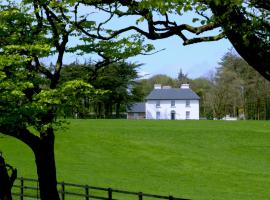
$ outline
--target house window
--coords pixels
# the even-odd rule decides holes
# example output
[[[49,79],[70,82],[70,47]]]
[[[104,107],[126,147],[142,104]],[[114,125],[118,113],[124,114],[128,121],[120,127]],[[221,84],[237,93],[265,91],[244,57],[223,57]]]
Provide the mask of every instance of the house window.
[[[156,112],[156,119],[160,119],[160,112]]]
[[[158,99],[156,102],[156,107],[160,107],[160,101]]]
[[[186,111],[186,119],[190,119],[190,111]]]
[[[175,107],[175,100],[171,100],[171,107]]]
[[[186,100],[186,107],[190,107],[190,100]]]

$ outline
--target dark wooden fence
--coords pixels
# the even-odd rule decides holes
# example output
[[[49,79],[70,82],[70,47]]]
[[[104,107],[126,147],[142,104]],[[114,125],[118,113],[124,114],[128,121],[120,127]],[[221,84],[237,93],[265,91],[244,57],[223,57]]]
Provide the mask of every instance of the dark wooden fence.
[[[62,182],[58,183],[58,189],[61,200],[76,199],[83,199],[87,200],[91,199],[112,200],[124,200],[128,199],[141,200],[159,199],[178,200],[187,200],[189,199],[175,197],[171,196],[166,196],[150,194],[145,193],[141,192],[132,192],[109,188],[98,187],[86,185],[82,185]],[[24,178],[22,177],[17,179],[13,187],[13,192],[12,192],[14,199],[26,200],[29,199],[39,199],[39,188],[37,179]]]

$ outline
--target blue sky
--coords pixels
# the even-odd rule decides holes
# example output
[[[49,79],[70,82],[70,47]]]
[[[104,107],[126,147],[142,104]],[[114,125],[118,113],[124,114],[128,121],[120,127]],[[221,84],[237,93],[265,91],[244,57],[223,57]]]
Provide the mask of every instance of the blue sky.
[[[206,76],[210,71],[214,71],[223,55],[233,46],[230,43],[227,39],[223,39],[219,41],[201,43],[183,46],[180,38],[176,37],[172,37],[170,38],[157,41],[149,41],[156,46],[156,50],[165,48],[165,50],[149,56],[139,56],[129,59],[129,60],[133,62],[144,63],[140,70],[140,74],[148,74],[152,75],[159,74],[165,74],[170,76],[176,79],[178,72],[179,74],[180,67],[184,73],[187,73],[190,78],[197,78],[201,76]]]
[[[129,61],[136,62],[145,64],[138,70],[142,74],[149,74],[150,76],[158,74],[165,74],[175,79],[180,69],[191,78],[196,78],[207,75],[210,71],[214,71],[223,55],[229,51],[232,47],[231,43],[226,38],[218,41],[199,43],[186,46],[182,46],[182,41],[179,37],[175,36],[165,39],[157,40],[153,41],[147,40],[147,42],[152,43],[158,51],[165,48],[165,50],[149,56],[138,56],[129,59]],[[176,15],[169,15],[169,18],[179,24],[185,23],[194,26],[202,26],[199,22],[193,24],[192,19],[195,17],[201,18],[193,12],[185,12],[182,16]],[[117,29],[125,27],[135,23],[134,22],[138,17],[129,17],[118,19],[120,18],[113,19],[108,28],[113,28]],[[200,36],[216,35],[219,30],[215,30],[204,33]],[[146,20],[138,25],[142,30],[147,30]],[[165,20],[162,16],[158,15],[154,15],[156,20]],[[189,38],[195,37],[193,34],[186,33]],[[101,19],[99,14],[97,11],[97,19]]]
[[[206,76],[210,71],[214,71],[223,55],[229,50],[232,46],[227,39],[223,39],[218,41],[212,42],[207,42],[183,46],[182,41],[179,37],[176,36],[165,39],[152,41],[148,40],[146,41],[155,45],[156,50],[160,50],[165,48],[165,50],[157,53],[153,55],[145,56],[137,56],[129,59],[129,61],[140,63],[144,63],[144,65],[140,68],[139,73],[142,74],[149,74],[150,76],[158,74],[165,74],[174,78],[176,78],[178,73],[179,73],[180,67],[184,73],[187,73],[190,78],[196,78],[202,76]],[[108,24],[108,28],[112,28],[117,29],[121,28],[126,27],[132,24],[135,25],[135,21],[139,18],[134,16],[130,17],[131,16],[123,18],[113,18],[112,22]],[[192,12],[188,12],[181,16],[175,15],[170,16],[171,20],[178,22],[178,24],[184,23],[197,26],[200,26],[199,22],[194,24],[192,21],[193,17],[199,17]],[[97,21],[106,19],[106,16],[100,16],[100,12],[96,12],[96,17]],[[148,28],[145,21],[138,25],[140,28],[145,30]],[[203,34],[203,36],[208,35],[212,35],[218,32],[218,30],[210,31],[210,33]],[[162,20],[163,18],[159,15],[155,15],[156,20]],[[187,36],[191,37],[195,35],[187,34]],[[82,12],[86,11],[83,7]],[[94,15],[90,16],[95,18],[95,17]]]
[[[151,41],[149,40],[145,41],[154,45],[157,51],[165,48],[166,49],[153,55],[144,56],[142,55],[128,59],[128,61],[145,64],[139,69],[139,74],[143,75],[146,74],[150,74],[147,77],[159,74],[165,74],[175,79],[180,69],[191,78],[197,78],[202,76],[206,76],[218,66],[218,63],[222,57],[232,46],[226,38],[218,41],[199,43],[186,46],[182,46],[182,40],[178,37],[174,36],[166,39]],[[113,19],[107,28],[117,29],[129,26],[132,24],[134,25],[137,18],[133,17],[120,18]],[[186,13],[185,16],[173,16],[172,19],[176,21],[182,21],[180,22],[193,25],[192,18],[196,16],[192,13]],[[67,54],[64,59],[64,63],[74,62],[78,58],[82,61],[90,55],[82,57],[80,56]],[[90,15],[92,20],[98,21],[102,21],[106,20],[108,16],[102,15],[97,11]],[[145,30],[147,27],[145,22],[139,24],[140,28]],[[72,46],[79,42],[77,39],[71,39],[70,43]],[[82,7],[81,13],[83,14],[87,13],[87,8]],[[47,62],[52,58],[44,60]]]
[[[181,68],[184,74],[188,74],[188,78],[197,78],[202,76],[206,76],[210,73],[214,71],[221,59],[223,55],[228,52],[232,45],[227,39],[223,39],[218,41],[210,42],[199,43],[185,46],[182,45],[182,40],[175,36],[169,38],[155,41],[147,40],[147,42],[153,44],[157,51],[165,48],[165,50],[156,53],[152,55],[141,55],[134,57],[128,59],[128,61],[138,63],[143,63],[144,65],[140,67],[138,71],[140,75],[149,75],[143,77],[147,78],[157,74],[165,74],[173,78],[176,78]],[[78,57],[82,62],[85,58],[90,56],[82,56],[72,55],[68,54],[65,58],[65,63],[74,62]]]

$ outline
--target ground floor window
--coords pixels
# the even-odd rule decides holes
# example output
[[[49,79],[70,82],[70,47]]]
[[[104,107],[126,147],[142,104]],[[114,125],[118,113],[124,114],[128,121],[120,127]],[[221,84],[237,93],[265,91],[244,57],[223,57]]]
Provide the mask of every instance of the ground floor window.
[[[186,119],[190,119],[190,111],[186,111]]]
[[[158,112],[160,111],[156,112],[156,119],[160,119],[160,112]]]

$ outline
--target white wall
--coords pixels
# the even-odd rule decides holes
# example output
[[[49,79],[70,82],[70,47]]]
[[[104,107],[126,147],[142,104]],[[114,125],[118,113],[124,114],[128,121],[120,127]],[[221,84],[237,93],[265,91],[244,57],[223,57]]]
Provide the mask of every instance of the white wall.
[[[160,114],[160,119],[171,119],[171,111],[175,111],[175,119],[182,120],[186,119],[186,111],[190,111],[190,118],[188,119],[199,119],[199,100],[190,100],[190,106],[186,108],[186,100],[175,100],[175,105],[173,108],[171,105],[171,100],[160,100],[160,107],[156,107],[156,100],[148,100],[146,103],[146,119],[155,119],[157,118],[156,114],[159,110]]]

